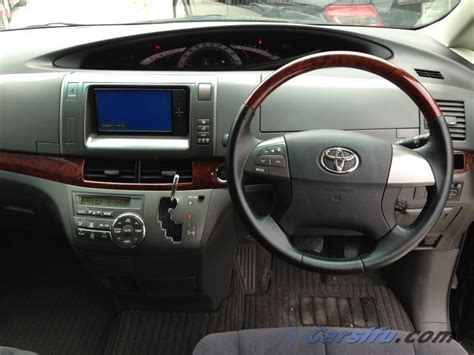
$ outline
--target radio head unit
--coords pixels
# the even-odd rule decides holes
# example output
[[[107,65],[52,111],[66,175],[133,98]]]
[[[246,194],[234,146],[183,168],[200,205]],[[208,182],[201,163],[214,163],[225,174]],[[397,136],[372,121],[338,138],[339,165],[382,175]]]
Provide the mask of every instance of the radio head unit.
[[[95,130],[98,135],[114,135],[118,134],[168,136],[188,136],[189,130],[189,100],[188,87],[171,88],[163,87],[144,88],[138,87],[115,87],[92,87],[89,94],[94,120]]]
[[[129,74],[90,72],[75,72],[65,76],[63,81],[60,113],[61,117],[60,128],[61,132],[60,151],[65,155],[88,157],[116,157],[176,159],[177,153],[179,158],[186,159],[208,158],[214,155],[216,96],[216,74],[205,74],[167,75],[146,72]]]

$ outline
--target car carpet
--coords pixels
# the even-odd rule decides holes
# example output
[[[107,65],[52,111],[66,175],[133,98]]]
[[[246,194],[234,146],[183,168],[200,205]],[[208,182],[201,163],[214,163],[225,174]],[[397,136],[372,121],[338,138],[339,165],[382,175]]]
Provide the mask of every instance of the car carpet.
[[[44,354],[176,354],[189,354],[200,339],[210,333],[252,328],[296,326],[334,326],[357,327],[385,326],[391,329],[412,330],[412,326],[399,301],[376,274],[367,274],[340,276],[318,274],[296,268],[281,260],[270,255],[254,243],[239,246],[237,253],[245,251],[246,257],[235,256],[236,262],[255,263],[253,265],[236,265],[230,294],[215,313],[187,313],[132,309],[116,313],[110,298],[92,283],[73,255],[60,250],[50,255],[34,255],[39,252],[33,248],[29,256],[23,247],[23,258],[3,258],[2,268],[12,270],[7,279],[2,280],[2,292],[0,296],[0,344]],[[249,252],[249,247],[258,249]]]
[[[299,269],[277,258],[272,258],[271,278],[260,275],[255,275],[260,284],[254,294],[246,294],[249,275],[245,275],[241,283],[242,272],[235,272],[231,293],[215,313],[180,313],[140,310],[128,310],[123,312],[113,321],[106,349],[106,354],[189,354],[200,339],[210,333],[253,328],[299,326],[384,327],[392,329],[409,331],[413,329],[409,319],[396,297],[377,275],[371,274],[342,276],[324,275]],[[250,266],[239,268],[243,270],[263,270]],[[269,280],[268,285],[262,285],[262,280]],[[243,252],[249,255],[248,244]]]
[[[110,323],[117,313],[110,303],[110,298],[92,281],[70,249],[62,248],[55,249],[53,245],[46,251],[42,248],[33,248],[31,242],[20,246],[21,254],[15,249],[3,250],[0,260],[3,276],[1,280],[0,307],[0,345],[22,349],[41,354],[62,355],[102,354],[104,349]]]

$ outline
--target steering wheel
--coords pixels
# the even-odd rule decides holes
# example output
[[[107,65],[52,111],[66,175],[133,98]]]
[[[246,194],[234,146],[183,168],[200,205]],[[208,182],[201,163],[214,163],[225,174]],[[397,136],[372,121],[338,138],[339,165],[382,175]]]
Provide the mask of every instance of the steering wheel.
[[[256,87],[244,103],[233,123],[228,139],[226,163],[229,191],[235,207],[250,233],[271,252],[297,266],[312,270],[336,273],[355,273],[379,268],[396,261],[418,245],[438,220],[447,201],[453,173],[453,160],[452,143],[444,117],[432,96],[415,77],[393,64],[377,57],[353,52],[328,52],[321,54],[314,54],[296,60],[275,71]],[[361,133],[337,130],[311,130],[287,134],[264,141],[255,138],[251,133],[251,122],[257,109],[272,92],[290,79],[313,70],[333,67],[347,67],[367,71],[389,80],[410,97],[422,112],[429,126],[430,136],[426,144],[416,149],[411,149]],[[293,246],[290,237],[310,228],[341,229],[360,232],[375,243],[371,251],[354,258],[327,258],[304,252]],[[266,216],[258,215],[250,206],[245,193],[244,178],[248,175],[257,175],[287,188],[277,189],[276,206],[278,211]],[[427,186],[427,201],[422,211],[410,226],[402,227],[396,223],[395,204],[401,187]]]

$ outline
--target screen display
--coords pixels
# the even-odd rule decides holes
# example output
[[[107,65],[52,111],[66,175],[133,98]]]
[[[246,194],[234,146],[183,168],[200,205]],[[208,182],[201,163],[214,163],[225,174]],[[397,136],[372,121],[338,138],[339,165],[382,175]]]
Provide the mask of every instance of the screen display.
[[[99,133],[118,132],[142,133],[149,132],[160,132],[164,133],[173,131],[172,106],[172,92],[168,90],[112,90],[103,89],[95,91],[97,107],[97,120]]]
[[[119,207],[126,208],[130,206],[130,198],[120,197],[108,197],[88,196],[80,196],[80,204],[82,205],[102,207]]]

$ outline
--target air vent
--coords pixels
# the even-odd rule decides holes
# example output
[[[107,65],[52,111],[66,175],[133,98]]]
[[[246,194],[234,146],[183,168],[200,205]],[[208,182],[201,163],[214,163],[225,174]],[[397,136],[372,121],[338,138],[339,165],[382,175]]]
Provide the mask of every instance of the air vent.
[[[438,71],[427,70],[421,69],[415,69],[415,72],[421,77],[425,77],[429,78],[436,79],[444,80],[444,76]]]
[[[84,176],[85,180],[111,182],[133,183],[137,181],[137,162],[133,160],[86,160],[84,167]]]
[[[86,160],[84,167],[84,180],[108,182],[131,183],[171,183],[175,174],[180,174],[180,182],[192,182],[192,161],[171,160],[167,161],[157,160],[143,160],[139,161],[133,160]]]
[[[446,120],[451,136],[452,140],[465,140],[466,136],[466,122],[464,102],[463,101],[441,100],[436,100]]]
[[[171,183],[175,174],[180,175],[180,182],[192,182],[192,161],[172,161],[150,160],[141,162],[140,177],[140,183]]]

